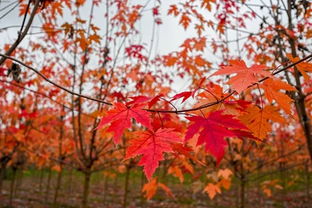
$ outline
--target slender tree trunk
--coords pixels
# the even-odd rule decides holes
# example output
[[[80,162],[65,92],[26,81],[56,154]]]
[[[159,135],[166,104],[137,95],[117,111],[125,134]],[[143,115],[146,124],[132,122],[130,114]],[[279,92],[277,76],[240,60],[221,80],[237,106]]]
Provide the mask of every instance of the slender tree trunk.
[[[59,164],[60,168],[60,170],[57,175],[57,180],[55,190],[53,203],[55,207],[57,204],[57,200],[59,193],[59,192],[61,185],[62,175],[63,171],[63,167],[62,163],[65,158],[65,155],[63,155],[63,143],[64,127],[64,123],[63,121],[64,117],[62,116],[58,119],[60,119],[62,125],[60,127],[60,133],[58,139],[58,152],[60,160]],[[63,109],[64,111],[64,108]]]
[[[239,188],[240,184],[237,184],[237,188],[235,190],[235,196],[236,194],[235,200],[235,204],[236,206],[234,207],[239,208],[240,204],[240,186]]]
[[[40,170],[39,181],[39,191],[41,195],[42,193],[42,184],[44,172],[44,169],[42,169]]]
[[[70,169],[69,173],[68,186],[68,191],[67,189],[69,195],[70,193],[71,195],[72,190],[73,176],[73,169]]]
[[[5,164],[1,164],[0,171],[0,197],[2,193],[2,187],[5,174],[6,165]]]
[[[119,187],[119,184],[116,182],[118,182],[118,178],[117,175],[114,179],[114,181],[113,185],[114,183],[113,187],[115,188]]]
[[[52,172],[50,167],[48,175],[48,179],[46,188],[45,197],[45,202],[48,202],[50,186],[51,182]]]
[[[258,178],[256,182],[257,186],[257,202],[260,207],[261,201],[261,193],[260,195],[261,191],[261,186],[260,181]],[[257,174],[256,172],[257,177],[260,177],[261,175],[260,170],[257,170]]]
[[[15,187],[14,195],[17,199],[18,193],[18,192],[21,186],[22,186],[23,178],[23,169],[22,167],[18,169],[17,172],[17,177]]]
[[[246,178],[245,171],[243,163],[243,160],[241,160],[240,163],[240,206],[238,207],[243,208],[245,207],[245,195],[246,189],[245,191],[246,185]],[[243,152],[243,148],[242,146],[242,150]]]
[[[283,204],[285,202],[284,200],[286,196],[286,190],[285,190],[287,182],[286,180],[287,174],[285,167],[286,166],[285,161],[284,162],[283,160],[279,162],[279,175],[281,183],[281,184],[283,188],[280,193],[281,193],[281,203]],[[280,140],[280,146],[279,157],[282,157],[285,153],[284,141]]]
[[[6,170],[8,162],[11,160],[11,157],[5,156],[5,158],[0,158],[1,159],[0,168],[0,197],[2,193],[3,180],[4,181],[6,174]],[[14,149],[13,153],[15,151]]]
[[[104,176],[104,181],[103,194],[104,192],[103,199],[103,204],[106,205],[106,197],[108,193],[107,189],[108,177],[109,176]]]
[[[9,195],[10,201],[10,206],[13,206],[13,200],[14,190],[16,178],[17,169],[15,167],[11,169],[13,170],[12,179],[10,185],[10,197]]]
[[[88,206],[88,200],[90,185],[91,173],[88,169],[88,171],[84,172],[84,177],[85,175],[84,182],[83,192],[82,201],[82,208],[87,208]]]
[[[306,180],[306,190],[307,198],[309,201],[310,197],[310,177],[309,166],[309,162],[308,160],[305,164],[305,168]]]
[[[60,171],[58,173],[57,177],[57,181],[55,189],[54,198],[53,203],[55,207],[57,204],[57,200],[61,186],[61,182],[63,173],[63,168],[61,164],[60,167]]]
[[[124,189],[123,204],[123,208],[126,208],[127,206],[128,189],[129,183],[129,177],[131,168],[128,166],[127,165],[125,180]]]
[[[245,192],[246,184],[244,175],[242,175],[240,182],[240,206],[238,207],[243,208],[245,207]]]

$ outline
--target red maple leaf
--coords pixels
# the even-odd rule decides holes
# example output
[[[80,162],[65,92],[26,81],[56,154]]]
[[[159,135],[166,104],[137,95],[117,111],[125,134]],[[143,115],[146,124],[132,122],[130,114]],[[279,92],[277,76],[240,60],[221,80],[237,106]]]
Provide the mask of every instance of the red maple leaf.
[[[144,171],[147,178],[150,179],[158,166],[160,161],[164,159],[163,154],[165,152],[173,152],[171,144],[183,142],[176,132],[172,129],[167,128],[163,128],[156,131],[139,131],[135,132],[136,139],[130,140],[130,145],[127,149],[126,158],[127,159],[134,157],[138,155],[143,155],[138,165],[144,166]]]
[[[189,91],[184,91],[186,92],[182,92],[175,95],[170,101],[173,101],[178,99],[183,98],[182,103],[186,101],[189,97],[193,95],[193,92]]]
[[[5,73],[4,72],[8,69],[1,67],[0,68],[0,76],[5,76]]]
[[[149,101],[148,106],[150,108],[155,104],[163,97],[165,96],[162,94],[160,94],[156,96]]]
[[[112,110],[108,111],[107,115],[103,117],[102,118],[97,128],[95,129],[99,129],[101,128],[105,125],[109,123],[110,123],[110,127],[106,130],[114,133],[114,143],[116,144],[120,143],[120,138],[123,134],[124,130],[131,127],[131,119],[134,118],[135,120],[143,125],[148,128],[152,128],[151,127],[150,113],[142,109],[146,104],[144,103],[136,103],[133,105],[129,106],[122,103],[117,102]]]
[[[248,132],[248,128],[238,120],[231,115],[225,115],[221,113],[224,111],[216,111],[210,113],[208,117],[206,118],[199,116],[188,117],[187,119],[191,121],[191,125],[189,126],[185,136],[186,141],[193,137],[197,133],[199,133],[198,142],[197,140],[197,145],[205,144],[206,151],[209,151],[216,159],[218,164],[224,156],[224,149],[227,144],[223,137],[250,137],[255,138]]]

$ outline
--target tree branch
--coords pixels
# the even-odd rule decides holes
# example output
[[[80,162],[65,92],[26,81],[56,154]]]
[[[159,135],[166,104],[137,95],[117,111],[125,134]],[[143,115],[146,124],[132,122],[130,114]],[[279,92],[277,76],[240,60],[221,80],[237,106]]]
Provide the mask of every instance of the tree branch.
[[[55,83],[46,77],[41,73],[39,71],[17,59],[14,58],[0,53],[0,57],[1,56],[14,61],[31,70],[38,74],[40,76],[45,80],[51,84],[73,95],[98,102],[108,105],[112,105],[112,103],[102,100],[94,98],[81,94],[74,92],[63,87],[56,83]],[[143,109],[150,112],[169,113],[176,113],[174,114],[182,113],[199,110],[216,105],[223,102],[224,101],[231,96],[237,92],[233,91],[223,98],[217,101],[204,104],[198,107],[194,108],[185,109],[177,110],[173,110],[153,109]],[[312,54],[309,55],[301,59],[300,60],[288,65],[277,71],[271,74],[275,75],[297,65],[298,64],[303,62],[311,58],[312,58]],[[265,77],[247,87],[247,89],[248,89],[270,78],[271,77]]]
[[[12,55],[11,54],[16,48],[24,38],[29,30],[35,16],[36,12],[39,7],[40,3],[40,0],[36,0],[34,7],[31,14],[28,22],[23,32],[18,34],[18,38],[17,39],[10,48],[6,51],[5,55],[8,56]],[[0,60],[0,66],[4,63],[7,57],[3,56],[2,57]]]
[[[5,57],[5,59],[9,59],[14,61],[29,69],[33,71],[40,76],[46,81],[55,86],[71,94],[76,96],[81,97],[98,102],[103,103],[107,105],[112,105],[111,103],[107,102],[104,101],[99,99],[93,98],[88,96],[73,92],[74,91],[69,90],[54,82],[49,79],[44,75],[40,72],[34,68],[30,66],[27,65],[21,61],[18,61],[20,60],[14,58],[0,53],[0,56]]]

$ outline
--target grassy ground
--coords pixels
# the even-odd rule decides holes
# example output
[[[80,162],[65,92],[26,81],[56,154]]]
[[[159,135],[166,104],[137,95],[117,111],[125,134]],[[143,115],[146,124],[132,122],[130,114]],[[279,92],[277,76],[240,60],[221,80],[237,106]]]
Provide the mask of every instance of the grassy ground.
[[[79,207],[81,200],[81,196],[83,184],[83,175],[79,172],[75,172],[65,171],[63,175],[61,190],[56,204],[53,203],[57,172],[51,171],[51,183],[49,187],[47,186],[48,182],[49,171],[45,170],[41,171],[33,169],[29,169],[17,173],[17,178],[14,193],[10,193],[12,178],[12,170],[7,171],[6,178],[0,200],[0,207],[32,207],[36,208],[51,207],[57,207],[70,208]],[[191,176],[187,176],[183,185],[175,178],[166,176],[162,181],[170,187],[176,198],[168,198],[164,192],[158,191],[153,200],[146,200],[142,197],[141,186],[144,181],[141,172],[133,170],[130,174],[127,207],[165,207],[176,208],[207,207],[226,208],[237,207],[240,181],[235,179],[230,190],[216,196],[214,200],[210,200],[206,194],[201,192],[194,193]],[[275,179],[281,181],[281,175],[277,174],[262,174],[260,178],[256,175],[250,177],[250,181],[246,187],[246,200],[245,207],[258,207],[269,208],[273,207],[302,208],[312,208],[312,202],[308,192],[308,183],[312,184],[312,181],[308,182],[305,172],[295,171],[291,171],[283,175],[286,188],[282,190],[273,188],[271,197],[266,197],[259,186],[263,181]],[[92,176],[89,203],[89,207],[104,207],[122,207],[124,195],[125,174],[116,174],[116,178],[104,178],[103,173],[97,173]],[[13,196],[10,203],[10,195]]]

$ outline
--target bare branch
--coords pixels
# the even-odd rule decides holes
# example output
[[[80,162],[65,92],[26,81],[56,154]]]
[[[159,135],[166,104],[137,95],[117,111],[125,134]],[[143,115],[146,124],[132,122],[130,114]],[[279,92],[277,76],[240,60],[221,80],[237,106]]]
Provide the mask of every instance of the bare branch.
[[[35,16],[36,12],[39,7],[40,3],[40,0],[36,0],[35,4],[29,19],[27,25],[25,27],[24,31],[22,33],[18,34],[18,38],[17,39],[10,48],[6,51],[5,55],[8,56],[12,55],[11,54],[16,48],[24,38],[29,30]],[[6,58],[7,57],[3,56],[2,57],[0,60],[0,66],[5,62]]]

